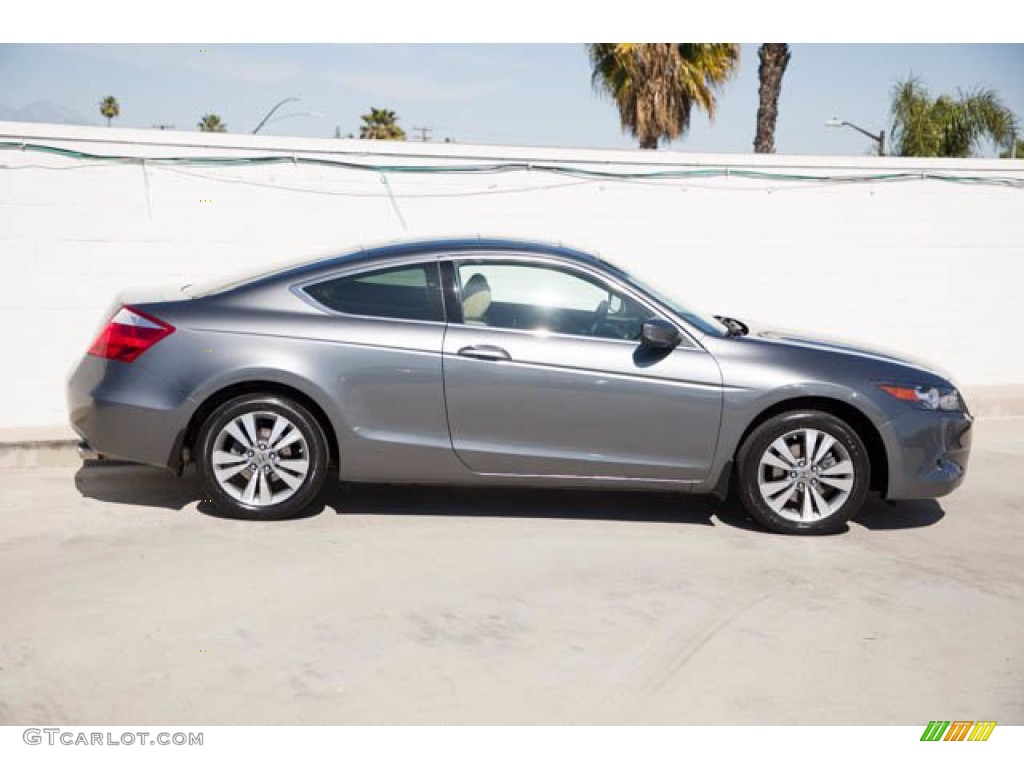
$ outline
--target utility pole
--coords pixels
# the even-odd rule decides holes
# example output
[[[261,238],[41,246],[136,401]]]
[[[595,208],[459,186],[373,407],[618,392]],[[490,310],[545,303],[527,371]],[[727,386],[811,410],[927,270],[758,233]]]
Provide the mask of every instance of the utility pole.
[[[433,129],[430,127],[423,127],[415,126],[412,130],[420,133],[420,141],[425,142],[429,141],[431,133]]]

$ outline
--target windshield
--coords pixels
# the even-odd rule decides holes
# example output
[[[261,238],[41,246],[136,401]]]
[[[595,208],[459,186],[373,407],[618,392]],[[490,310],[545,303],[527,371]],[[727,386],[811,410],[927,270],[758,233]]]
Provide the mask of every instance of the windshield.
[[[729,332],[727,327],[712,316],[703,313],[683,306],[679,302],[662,292],[652,287],[647,283],[613,265],[610,265],[618,277],[632,286],[646,293],[667,307],[680,317],[704,333],[714,336],[721,337],[727,336]]]

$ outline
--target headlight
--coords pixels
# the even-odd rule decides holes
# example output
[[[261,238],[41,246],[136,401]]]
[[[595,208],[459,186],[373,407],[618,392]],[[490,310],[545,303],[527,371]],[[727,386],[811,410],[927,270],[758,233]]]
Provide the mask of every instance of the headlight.
[[[966,409],[957,389],[941,389],[934,387],[929,387],[883,384],[878,384],[879,388],[895,398],[913,403],[927,410],[947,411],[958,412]]]

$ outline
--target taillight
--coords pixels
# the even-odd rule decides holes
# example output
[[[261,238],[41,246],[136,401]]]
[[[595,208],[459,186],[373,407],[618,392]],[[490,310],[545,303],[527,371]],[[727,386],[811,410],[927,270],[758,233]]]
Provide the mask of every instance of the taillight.
[[[87,353],[99,357],[126,362],[131,362],[162,339],[174,332],[174,327],[160,320],[131,307],[125,306],[118,310],[90,347]]]

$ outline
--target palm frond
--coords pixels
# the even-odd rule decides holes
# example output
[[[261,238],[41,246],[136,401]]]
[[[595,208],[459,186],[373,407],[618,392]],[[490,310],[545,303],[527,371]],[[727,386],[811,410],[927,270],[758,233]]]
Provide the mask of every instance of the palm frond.
[[[896,155],[907,156],[969,157],[978,150],[983,139],[987,138],[1001,146],[1007,145],[1017,130],[1017,118],[992,89],[978,89],[969,92],[959,91],[954,95],[944,94],[933,98],[918,78],[912,74],[908,78],[898,83],[893,89],[890,107],[893,143]]]
[[[591,43],[586,46],[592,70],[591,79],[595,89],[606,94],[617,104],[622,126],[636,137],[643,148],[655,148],[662,138],[675,139],[688,130],[692,111],[695,106],[713,118],[716,104],[716,90],[734,74],[739,60],[739,46],[735,44],[715,43]]]
[[[397,124],[398,116],[393,110],[381,109],[371,107],[369,113],[361,116],[363,124],[360,128],[360,138],[364,139],[387,140],[406,140],[406,132]]]
[[[202,132],[213,132],[222,133],[227,132],[227,126],[218,114],[214,113],[208,113],[202,117],[198,124],[198,129]]]

